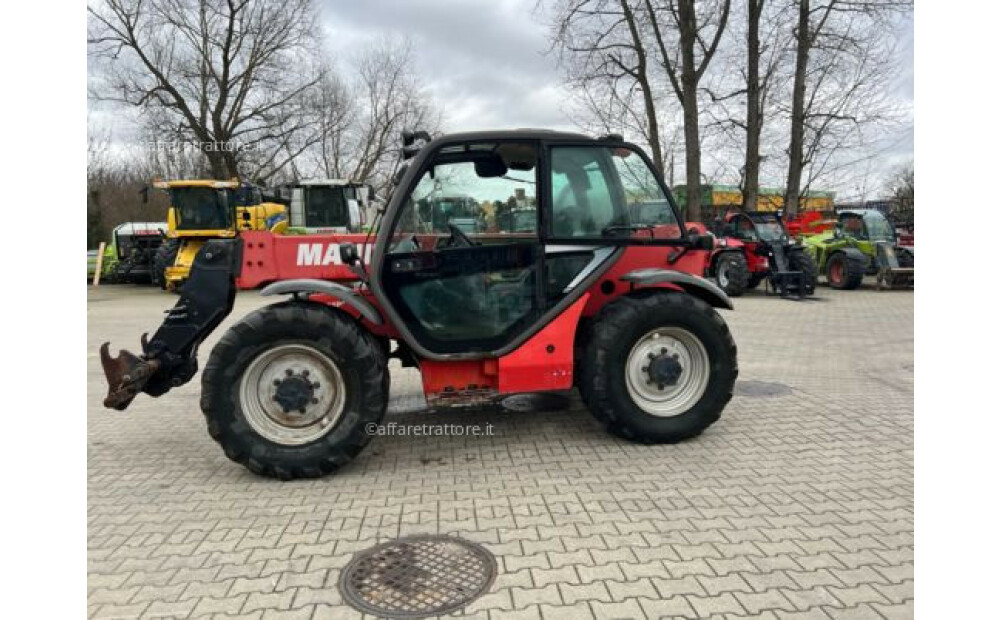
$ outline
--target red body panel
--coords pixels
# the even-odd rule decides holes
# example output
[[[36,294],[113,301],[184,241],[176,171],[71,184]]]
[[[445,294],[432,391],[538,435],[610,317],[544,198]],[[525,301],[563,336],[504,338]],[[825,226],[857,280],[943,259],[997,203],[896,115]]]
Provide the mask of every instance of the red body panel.
[[[420,366],[425,396],[429,404],[442,404],[450,401],[465,404],[491,398],[499,394],[565,390],[571,388],[573,383],[574,342],[578,323],[589,297],[587,293],[516,350],[503,357],[469,361],[441,361],[421,360]]]
[[[309,278],[336,281],[355,281],[359,278],[350,268],[341,262],[339,246],[344,240],[357,243],[359,255],[367,264],[375,237],[368,239],[371,243],[365,247],[366,234],[295,235],[279,235],[266,231],[248,231],[239,233],[243,244],[242,267],[236,281],[238,289],[252,289],[273,281],[290,279]]]
[[[499,388],[501,393],[511,393],[570,389],[573,382],[574,344],[577,326],[582,312],[589,298],[589,293],[585,293],[582,297],[526,342],[511,353],[499,359],[500,374]]]

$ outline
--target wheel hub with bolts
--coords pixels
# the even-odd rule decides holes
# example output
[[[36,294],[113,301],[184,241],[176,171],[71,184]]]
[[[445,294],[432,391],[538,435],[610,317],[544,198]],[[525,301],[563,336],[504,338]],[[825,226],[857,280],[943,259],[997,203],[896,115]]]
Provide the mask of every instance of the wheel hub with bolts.
[[[657,385],[659,389],[663,390],[668,386],[676,385],[683,372],[683,368],[680,363],[678,353],[669,353],[667,348],[661,347],[660,354],[650,353],[648,355],[650,362],[646,369],[649,376],[649,383]]]
[[[244,416],[251,427],[264,438],[275,443],[293,446],[311,442],[328,433],[340,418],[345,408],[346,390],[343,378],[336,363],[318,350],[306,345],[286,344],[263,351],[247,367],[240,381],[240,401]]]
[[[290,368],[285,370],[286,378],[273,380],[276,389],[273,399],[280,405],[285,413],[297,412],[305,415],[308,405],[319,403],[314,394],[322,385],[318,382],[313,382],[309,376],[309,370],[303,370],[300,374],[296,374],[294,370]]]
[[[650,414],[661,417],[670,417],[683,414],[694,406],[706,391],[710,375],[710,364],[707,352],[700,340],[689,331],[680,327],[666,326],[652,330],[637,340],[626,361],[625,376],[627,390],[635,405]]]

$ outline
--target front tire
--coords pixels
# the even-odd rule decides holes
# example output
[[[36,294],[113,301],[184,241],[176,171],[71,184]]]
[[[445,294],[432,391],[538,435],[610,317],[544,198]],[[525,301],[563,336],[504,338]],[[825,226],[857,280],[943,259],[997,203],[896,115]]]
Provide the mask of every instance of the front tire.
[[[370,429],[381,422],[387,407],[389,382],[386,361],[373,339],[354,321],[335,310],[311,303],[287,302],[258,309],[230,328],[213,350],[203,373],[201,406],[207,422],[209,433],[222,447],[229,458],[258,474],[282,479],[311,478],[329,474],[355,457],[371,439]]]
[[[914,254],[906,248],[898,247],[897,250],[897,259],[901,268],[914,268]]]
[[[714,271],[716,284],[731,297],[739,297],[747,290],[751,276],[749,268],[745,258],[742,253],[729,251],[721,254],[716,258]]]
[[[166,290],[167,284],[165,270],[174,265],[180,248],[180,239],[166,239],[157,249],[154,255],[152,264],[151,279],[153,283],[159,286],[162,290]]]
[[[594,416],[616,435],[641,443],[673,443],[696,436],[716,421],[731,398],[738,370],[736,346],[726,324],[714,309],[702,301],[684,293],[655,293],[642,297],[623,297],[608,305],[592,323],[592,332],[582,354],[579,387],[583,398]]]
[[[861,285],[864,275],[864,266],[858,261],[849,258],[846,254],[838,252],[829,257],[827,264],[826,274],[829,285],[833,288],[843,290],[851,290],[856,289]]]
[[[812,257],[804,251],[799,250],[791,252],[789,258],[789,266],[792,271],[800,271],[802,274],[802,296],[809,296],[814,294],[816,285],[818,280],[818,269],[816,264]]]

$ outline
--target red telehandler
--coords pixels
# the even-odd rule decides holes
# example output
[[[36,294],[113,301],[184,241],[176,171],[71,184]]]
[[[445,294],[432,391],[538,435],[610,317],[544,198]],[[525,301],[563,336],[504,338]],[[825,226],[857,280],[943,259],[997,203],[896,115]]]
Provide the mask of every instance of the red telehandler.
[[[508,394],[565,390],[577,385],[588,408],[612,433],[643,443],[675,442],[696,436],[717,420],[732,396],[737,370],[737,347],[718,310],[733,308],[726,294],[700,275],[712,237],[686,234],[672,197],[645,153],[616,136],[600,138],[538,130],[463,133],[433,139],[424,132],[404,134],[403,158],[411,160],[401,171],[374,238],[370,265],[364,266],[351,242],[340,246],[340,261],[358,274],[350,285],[319,279],[280,280],[265,287],[261,294],[286,298],[250,313],[232,326],[213,349],[201,375],[201,405],[209,431],[229,458],[257,473],[287,479],[325,475],[358,455],[387,411],[390,378],[387,362],[390,355],[419,368],[429,405],[480,403]],[[110,386],[105,406],[125,410],[140,391],[156,397],[191,380],[198,370],[197,347],[231,311],[246,250],[241,239],[207,241],[177,302],[151,339],[143,337],[141,355],[123,351],[114,359],[103,344],[100,357]],[[536,209],[535,227],[469,233],[450,221],[430,217],[437,196],[458,194],[474,198],[483,209],[522,202]],[[665,200],[670,206],[656,225],[629,221],[631,204]]]

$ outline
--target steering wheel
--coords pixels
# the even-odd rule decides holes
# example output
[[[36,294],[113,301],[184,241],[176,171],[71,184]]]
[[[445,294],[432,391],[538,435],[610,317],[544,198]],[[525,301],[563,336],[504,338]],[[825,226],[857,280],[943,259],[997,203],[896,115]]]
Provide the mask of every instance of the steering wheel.
[[[451,242],[448,244],[452,247],[469,247],[479,245],[470,239],[467,234],[451,222],[446,225],[451,233]]]

